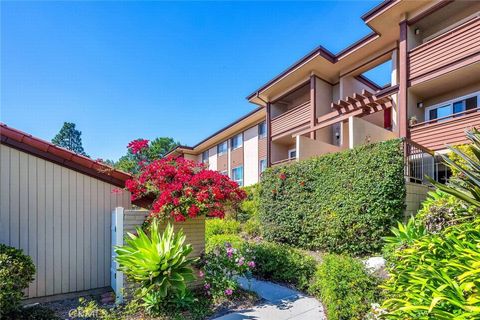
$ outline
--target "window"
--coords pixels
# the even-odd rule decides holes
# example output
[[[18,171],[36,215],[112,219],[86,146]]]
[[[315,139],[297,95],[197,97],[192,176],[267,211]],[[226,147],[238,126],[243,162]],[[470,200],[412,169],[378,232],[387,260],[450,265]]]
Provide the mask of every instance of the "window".
[[[219,156],[224,154],[227,153],[227,147],[228,149],[227,141],[225,141],[223,142],[218,145],[217,146],[217,153]]]
[[[232,180],[233,180],[238,183],[239,186],[243,186],[243,166],[238,166],[240,167],[234,168],[232,170]]]
[[[266,159],[261,159],[259,163],[259,172],[262,173],[266,170],[267,164],[267,163]]]
[[[296,157],[296,149],[290,149],[288,152],[288,158],[291,159],[295,159]]]
[[[265,121],[261,123],[258,126],[258,134],[259,138],[265,138],[266,136],[266,123]]]
[[[467,96],[462,97],[440,104],[436,105],[426,108],[425,113],[426,120],[433,120],[438,119],[445,120],[453,114],[461,113],[468,110],[476,109],[479,105],[479,93],[475,93]]]
[[[243,134],[241,133],[239,134],[238,134],[231,139],[232,150],[234,150],[238,148],[242,147],[243,143]]]
[[[207,150],[208,151],[204,151],[202,154],[202,163],[207,163],[209,159],[209,151]]]
[[[228,176],[228,172],[226,171],[221,171],[220,174],[227,176]]]

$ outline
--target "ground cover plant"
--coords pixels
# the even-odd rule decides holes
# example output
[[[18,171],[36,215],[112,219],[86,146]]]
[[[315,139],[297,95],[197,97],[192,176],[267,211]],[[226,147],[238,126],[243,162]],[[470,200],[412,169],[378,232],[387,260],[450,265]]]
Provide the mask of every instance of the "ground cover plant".
[[[354,149],[310,159],[287,165],[270,168],[263,173],[260,185],[260,218],[263,229],[263,237],[269,240],[307,249],[316,249],[332,252],[341,252],[357,255],[363,255],[380,251],[383,244],[382,237],[388,233],[392,225],[403,216],[405,196],[405,183],[403,175],[403,155],[400,140],[391,140],[384,142],[361,146]]]

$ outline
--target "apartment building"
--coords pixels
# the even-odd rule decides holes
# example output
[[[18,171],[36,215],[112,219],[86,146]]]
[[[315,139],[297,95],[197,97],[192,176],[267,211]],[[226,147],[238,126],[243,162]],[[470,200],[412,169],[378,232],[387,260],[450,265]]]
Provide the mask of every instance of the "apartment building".
[[[198,143],[193,147],[185,146],[180,146],[171,151],[167,156],[172,155],[180,156],[206,164],[209,169],[218,171],[228,176],[242,186],[247,186],[258,182],[260,175],[267,167],[267,138],[266,117],[265,108],[258,108],[230,124]]]
[[[361,144],[401,137],[408,142],[407,154],[410,164],[407,174],[419,179],[426,173],[439,179],[445,179],[448,173],[435,162],[435,154],[446,151],[446,145],[462,144],[467,141],[463,130],[480,126],[480,1],[415,1],[393,0],[383,2],[361,17],[372,30],[370,34],[336,54],[321,46],[304,56],[289,68],[258,89],[247,97],[250,102],[265,108],[267,125],[267,165],[275,165],[354,147]],[[369,71],[384,65],[389,66],[387,77],[391,80],[386,84],[378,84],[368,78]]]

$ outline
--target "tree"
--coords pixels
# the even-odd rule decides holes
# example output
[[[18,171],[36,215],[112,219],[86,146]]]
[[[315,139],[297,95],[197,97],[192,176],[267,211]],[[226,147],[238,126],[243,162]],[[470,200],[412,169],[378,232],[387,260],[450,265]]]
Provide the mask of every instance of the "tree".
[[[76,125],[73,123],[68,122],[64,122],[63,126],[57,135],[52,139],[52,143],[56,145],[67,149],[84,156],[89,156],[85,152],[82,145],[81,135],[81,131],[75,129]]]
[[[139,163],[144,162],[150,163],[155,160],[160,159],[166,155],[172,149],[179,145],[173,138],[167,137],[159,137],[150,142],[148,140],[140,139],[136,139],[129,144],[129,147],[127,154],[123,156],[115,163],[114,167],[123,171],[133,173],[138,173],[140,169]],[[139,149],[134,148],[139,144]]]

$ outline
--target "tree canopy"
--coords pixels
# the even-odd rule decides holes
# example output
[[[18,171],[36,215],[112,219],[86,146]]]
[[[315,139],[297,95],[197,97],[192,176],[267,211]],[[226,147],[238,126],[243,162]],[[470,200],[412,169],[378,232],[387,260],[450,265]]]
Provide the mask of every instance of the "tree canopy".
[[[68,122],[64,122],[64,123],[58,134],[52,139],[52,143],[58,146],[65,148],[74,152],[81,155],[88,156],[83,149],[81,135],[81,131],[77,130],[75,123]]]

